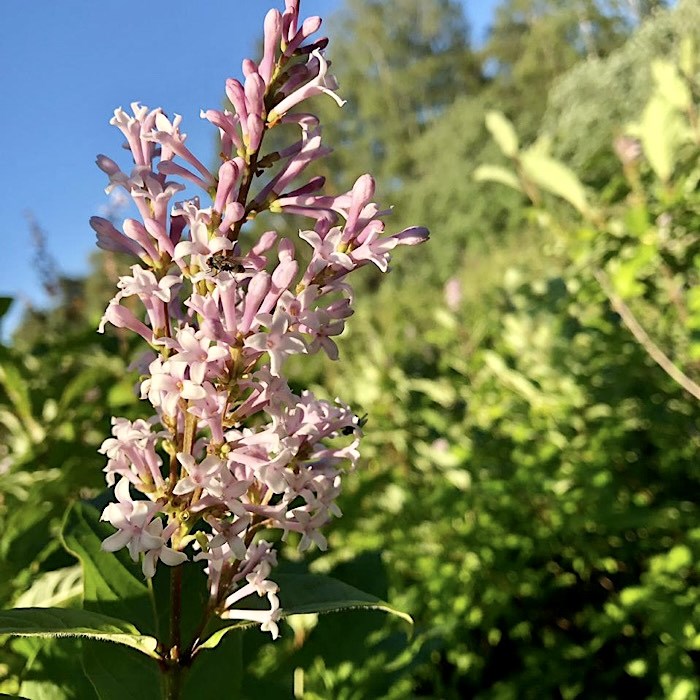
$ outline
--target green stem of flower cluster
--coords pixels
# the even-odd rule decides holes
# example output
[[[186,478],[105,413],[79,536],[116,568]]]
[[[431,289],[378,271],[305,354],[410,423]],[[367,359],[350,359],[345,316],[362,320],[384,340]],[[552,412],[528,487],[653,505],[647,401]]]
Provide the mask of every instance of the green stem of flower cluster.
[[[164,674],[164,679],[165,700],[179,700],[181,696],[181,686],[183,667],[181,661],[181,617],[182,595],[182,566],[176,566],[171,569],[170,576],[170,648],[166,663],[161,667]]]

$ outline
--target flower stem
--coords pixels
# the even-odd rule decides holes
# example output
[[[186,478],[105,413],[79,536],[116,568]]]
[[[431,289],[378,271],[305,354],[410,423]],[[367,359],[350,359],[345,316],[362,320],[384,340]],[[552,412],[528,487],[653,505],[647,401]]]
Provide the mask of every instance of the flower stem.
[[[170,649],[168,662],[164,669],[165,675],[165,700],[178,700],[181,696],[181,688],[182,666],[180,657],[181,635],[182,576],[182,566],[175,566],[171,569],[170,588],[171,595],[170,606]]]

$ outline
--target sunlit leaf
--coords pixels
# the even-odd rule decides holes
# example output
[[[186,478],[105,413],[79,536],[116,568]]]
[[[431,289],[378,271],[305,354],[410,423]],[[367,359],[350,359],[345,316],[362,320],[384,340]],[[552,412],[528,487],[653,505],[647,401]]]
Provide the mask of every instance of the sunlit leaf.
[[[585,215],[590,211],[584,187],[572,170],[560,162],[538,150],[530,149],[521,154],[521,163],[524,171],[531,180],[547,191],[564,199],[581,213]]]
[[[679,74],[678,70],[674,64],[669,61],[658,59],[652,62],[651,68],[658,92],[661,96],[677,109],[684,111],[688,109],[692,103],[692,96],[689,87]]]
[[[83,588],[81,570],[79,564],[71,567],[42,573],[33,582],[30,588],[23,593],[15,602],[15,607],[63,607],[76,601],[80,598]]]
[[[474,172],[473,176],[475,180],[480,181],[496,182],[507,186],[518,191],[523,191],[520,182],[515,174],[511,171],[503,167],[492,165],[480,165]]]
[[[659,95],[654,95],[647,103],[639,123],[630,126],[630,131],[639,137],[642,143],[644,154],[650,166],[661,181],[668,182],[674,172],[676,152],[680,144],[689,139],[689,129],[677,110],[670,102]]]
[[[492,110],[487,113],[485,119],[487,128],[503,153],[507,157],[512,158],[516,156],[518,152],[518,138],[512,123],[499,111]]]
[[[0,611],[0,635],[5,634],[13,636],[60,637],[60,636],[83,637],[123,644],[155,658],[156,640],[143,634],[130,623],[86,610],[57,608],[16,608],[11,610]]]

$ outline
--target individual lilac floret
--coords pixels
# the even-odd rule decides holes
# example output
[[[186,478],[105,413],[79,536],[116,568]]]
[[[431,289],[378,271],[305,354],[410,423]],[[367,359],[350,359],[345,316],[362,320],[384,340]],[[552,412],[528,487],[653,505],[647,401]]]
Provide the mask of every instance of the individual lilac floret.
[[[323,352],[333,361],[341,354],[336,343],[353,311],[353,292],[347,280],[352,272],[371,263],[386,272],[394,248],[426,242],[428,230],[416,227],[385,236],[385,219],[390,212],[374,202],[375,184],[370,174],[360,176],[350,191],[336,195],[324,193],[325,178],[305,175],[310,164],[327,155],[318,118],[304,109],[307,98],[323,94],[343,105],[323,52],[328,39],[313,37],[322,23],[317,16],[300,22],[298,0],[285,0],[283,11],[272,9],[265,18],[262,60],[243,62],[243,77],[226,80],[227,108],[200,111],[219,133],[219,162],[209,168],[210,156],[197,157],[187,146],[182,117],[133,103],[130,112],[117,108],[111,121],[123,135],[132,160],[124,169],[108,156],[98,156],[97,165],[108,176],[107,192],[119,187],[130,195],[141,218],[127,218],[120,227],[98,216],[90,220],[101,248],[131,256],[130,274],[124,274],[99,326],[101,333],[108,324],[137,333],[150,347],[138,362],[140,395],[153,409],[149,421],[113,418],[112,436],[102,444],[107,484],[115,487],[116,502],[107,506],[101,517],[117,530],[102,543],[107,552],[126,548],[149,579],[160,562],[174,568],[190,559],[204,563],[209,593],[208,610],[223,619],[255,623],[276,638],[284,593],[274,581],[275,549],[262,535],[277,530],[282,539],[295,540],[300,550],[329,545],[322,529],[342,512],[337,504],[345,474],[358,464],[362,420],[342,400],[325,401],[309,391],[293,392],[284,373],[288,357]],[[245,222],[268,213],[305,216],[309,226],[292,239],[272,230],[255,237],[245,231]],[[294,138],[277,150],[268,147],[267,133],[281,124],[289,126]],[[185,201],[173,201],[187,186],[201,191]]]
[[[126,546],[133,560],[138,561],[140,554],[144,554],[142,564],[144,576],[151,578],[155,572],[156,561],[159,560],[169,566],[175,566],[187,560],[187,556],[183,552],[174,550],[166,545],[176,526],[173,522],[165,530],[161,520],[155,517],[160,509],[159,504],[144,500],[132,501],[129,491],[129,480],[123,477],[114,491],[119,502],[110,504],[105,508],[101,519],[110,522],[118,531],[103,542],[102,547],[107,551],[115,551]]]

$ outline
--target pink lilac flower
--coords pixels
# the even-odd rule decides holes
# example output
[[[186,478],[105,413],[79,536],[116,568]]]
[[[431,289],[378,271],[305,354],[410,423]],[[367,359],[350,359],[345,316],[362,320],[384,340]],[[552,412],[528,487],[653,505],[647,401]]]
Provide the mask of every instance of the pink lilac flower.
[[[224,85],[231,109],[203,109],[199,115],[217,128],[220,161],[211,168],[187,147],[182,117],[133,103],[130,113],[118,107],[111,121],[124,136],[131,161],[123,168],[108,156],[98,156],[97,165],[108,177],[107,192],[117,187],[130,195],[141,218],[126,218],[120,227],[98,216],[90,219],[100,247],[132,256],[131,274],[124,274],[99,326],[101,333],[108,323],[140,335],[149,347],[135,366],[141,373],[138,390],[154,413],[148,421],[113,418],[112,436],[102,444],[107,485],[114,486],[116,501],[106,507],[101,517],[116,529],[102,544],[108,552],[126,547],[147,578],[153,576],[159,563],[174,567],[190,560],[205,562],[211,609],[223,619],[255,622],[276,638],[281,614],[278,585],[272,578],[277,561],[274,546],[261,537],[274,529],[297,541],[300,550],[328,547],[323,527],[342,514],[337,502],[345,473],[358,465],[362,422],[343,401],[325,402],[306,390],[294,394],[284,373],[287,358],[323,351],[334,361],[340,356],[337,340],[353,312],[353,290],[346,280],[354,270],[371,263],[386,272],[395,247],[424,243],[428,230],[416,227],[386,236],[384,219],[391,213],[374,202],[375,182],[369,174],[360,176],[350,191],[335,195],[324,193],[324,177],[305,177],[307,166],[328,154],[318,117],[302,110],[308,98],[321,94],[343,104],[323,53],[328,39],[312,39],[322,23],[317,16],[300,21],[298,0],[285,0],[283,11],[271,9],[265,19],[261,62],[244,61],[242,79],[230,78]],[[247,220],[268,214],[300,214],[311,222],[298,238],[312,248],[309,263],[302,266],[295,241],[271,229],[254,238],[243,228]],[[268,147],[267,133],[282,123],[296,126],[294,139],[276,150]],[[200,191],[181,203],[172,200],[186,184]]]

